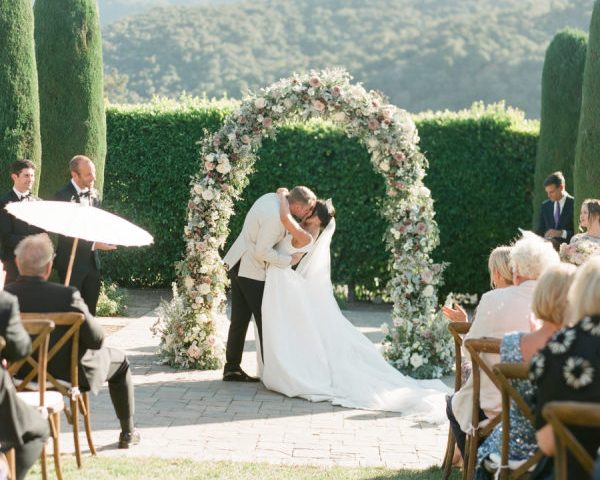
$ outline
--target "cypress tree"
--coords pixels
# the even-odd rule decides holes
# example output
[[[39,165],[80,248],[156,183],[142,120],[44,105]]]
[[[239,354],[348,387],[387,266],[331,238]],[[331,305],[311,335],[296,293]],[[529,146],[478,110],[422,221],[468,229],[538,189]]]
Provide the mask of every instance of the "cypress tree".
[[[587,44],[587,35],[580,30],[565,29],[556,34],[546,51],[542,77],[541,120],[534,178],[533,210],[534,229],[537,225],[541,204],[547,198],[543,185],[544,179],[553,172],[559,170],[564,173],[568,191],[573,189],[573,169],[581,104],[581,94]]]
[[[69,178],[68,161],[76,154],[86,155],[95,163],[97,175],[96,188],[102,192],[106,151],[106,125],[103,94],[102,46],[98,12],[95,0],[36,0],[34,7],[36,55],[39,75],[41,132],[45,168],[42,176],[40,192],[44,196],[51,196]]]
[[[41,154],[39,105],[37,75],[34,53],[33,14],[30,0],[0,0],[0,191],[8,190],[12,185],[9,174],[9,165],[17,159],[30,159],[36,164],[39,178]],[[38,179],[33,191],[37,191]]]
[[[600,198],[600,81],[600,61],[598,54],[600,47],[600,0],[597,0],[594,5],[589,31],[589,39],[583,79],[581,112],[575,160],[574,175],[574,192],[576,200],[575,218],[577,219],[581,203],[586,198]]]

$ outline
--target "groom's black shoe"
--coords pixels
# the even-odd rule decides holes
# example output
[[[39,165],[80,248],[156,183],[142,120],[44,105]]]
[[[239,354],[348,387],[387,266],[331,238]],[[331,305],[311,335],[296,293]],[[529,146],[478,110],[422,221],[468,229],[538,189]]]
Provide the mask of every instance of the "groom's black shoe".
[[[223,377],[223,381],[251,382],[259,382],[260,380],[259,378],[250,376],[240,369],[234,370],[224,372]]]

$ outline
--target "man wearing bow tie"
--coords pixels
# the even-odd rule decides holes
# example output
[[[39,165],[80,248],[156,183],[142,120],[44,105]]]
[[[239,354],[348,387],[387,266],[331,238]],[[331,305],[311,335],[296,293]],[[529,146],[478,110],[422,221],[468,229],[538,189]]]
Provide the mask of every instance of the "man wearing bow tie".
[[[10,169],[13,188],[0,197],[0,239],[1,243],[0,256],[6,272],[5,285],[12,282],[18,277],[18,271],[15,262],[14,250],[19,242],[26,236],[43,232],[43,230],[28,224],[16,218],[5,210],[5,206],[9,203],[24,201],[36,201],[40,199],[32,194],[31,189],[35,180],[35,164],[29,160],[17,160],[11,164]]]
[[[98,250],[113,250],[117,247],[110,245],[99,242],[90,242],[80,239],[78,243],[69,285],[76,287],[80,291],[81,295],[92,315],[96,315],[96,308],[100,290],[100,260]],[[89,158],[83,155],[76,155],[69,163],[71,178],[54,196],[53,200],[73,202],[96,207],[100,205],[99,193],[94,189],[95,175],[95,166]],[[55,263],[61,282],[64,283],[68,267],[73,242],[73,238],[59,235]]]

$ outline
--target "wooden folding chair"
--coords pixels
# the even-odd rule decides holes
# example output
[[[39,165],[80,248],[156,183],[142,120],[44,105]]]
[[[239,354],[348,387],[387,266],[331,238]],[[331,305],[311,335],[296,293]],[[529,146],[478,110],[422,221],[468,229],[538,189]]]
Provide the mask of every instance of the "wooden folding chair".
[[[471,479],[475,472],[478,445],[480,444],[481,440],[488,436],[500,422],[500,415],[491,419],[484,425],[480,425],[479,419],[480,403],[480,397],[481,371],[485,373],[500,391],[500,383],[493,372],[491,367],[481,358],[480,354],[484,353],[499,354],[501,340],[496,338],[467,339],[464,344],[471,357],[473,382],[472,423],[472,431],[467,435],[465,449],[465,454],[463,472],[463,479]]]
[[[529,365],[525,363],[501,363],[493,366],[493,371],[499,381],[501,386],[502,404],[501,420],[502,424],[502,436],[501,455],[500,480],[510,480],[522,478],[526,476],[531,468],[537,464],[541,459],[544,454],[539,449],[516,469],[510,470],[508,466],[509,458],[510,418],[510,406],[512,400],[527,419],[534,425],[534,415],[531,409],[520,394],[512,385],[512,380],[528,380]]]
[[[7,462],[8,468],[9,479],[13,479],[16,478],[16,465],[15,452],[13,448],[4,453]],[[0,336],[0,359],[1,357],[1,351],[6,347],[6,342],[3,336]],[[0,368],[4,368],[4,365],[0,365]]]
[[[462,375],[462,352],[463,336],[471,329],[471,323],[465,322],[450,322],[448,325],[448,329],[454,339],[455,355],[455,378],[454,391],[457,392],[461,387],[463,382]],[[452,468],[452,461],[456,444],[456,442],[451,428],[449,428],[447,447],[442,466],[443,472],[443,480],[447,480],[451,474]]]
[[[567,450],[571,452],[573,457],[583,468],[590,478],[593,472],[595,460],[579,442],[567,426],[600,427],[600,404],[596,403],[572,402],[550,402],[544,406],[542,413],[544,417],[552,426],[554,433],[556,451],[554,464],[555,480],[567,480]]]
[[[9,373],[13,374],[26,364],[31,368],[25,379],[16,384],[17,395],[26,403],[40,411],[44,416],[47,414],[52,438],[55,470],[58,480],[62,480],[60,461],[59,437],[60,433],[60,414],[65,408],[63,397],[57,392],[46,392],[47,372],[47,367],[49,355],[49,345],[50,333],[56,328],[51,320],[22,320],[24,328],[32,338],[32,353],[24,359],[12,363],[8,369]],[[44,447],[41,454],[42,478],[47,480],[46,451]],[[36,385],[35,391],[30,391],[35,381]]]
[[[79,412],[82,415],[88,444],[91,454],[96,456],[96,450],[92,438],[90,415],[89,397],[88,392],[81,392],[79,388],[79,336],[80,328],[85,320],[84,314],[74,312],[59,312],[55,313],[21,313],[22,319],[49,319],[58,327],[65,327],[66,330],[51,347],[48,354],[48,362],[52,359],[61,348],[69,348],[70,341],[70,383],[57,379],[48,373],[47,377],[51,387],[70,399],[70,409],[65,411],[68,422],[72,425],[76,458],[78,469],[82,464],[79,437]]]

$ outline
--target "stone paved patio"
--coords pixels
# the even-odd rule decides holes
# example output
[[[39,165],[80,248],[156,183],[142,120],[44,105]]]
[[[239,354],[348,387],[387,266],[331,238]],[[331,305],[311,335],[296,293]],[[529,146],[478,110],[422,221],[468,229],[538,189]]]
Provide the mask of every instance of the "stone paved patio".
[[[220,371],[179,371],[159,364],[155,352],[158,340],[151,335],[150,327],[156,319],[155,308],[161,296],[168,297],[169,291],[132,291],[130,295],[129,319],[101,319],[105,325],[123,325],[106,339],[109,345],[125,349],[131,361],[136,389],[136,424],[142,434],[142,444],[127,450],[118,450],[116,446],[119,430],[106,387],[91,400],[94,439],[99,455],[186,457],[201,460],[263,461],[282,464],[305,464],[359,466],[384,466],[392,468],[424,468],[441,464],[448,426],[434,426],[409,420],[392,413],[363,411],[334,407],[327,403],[313,403],[300,399],[291,399],[265,389],[262,384],[222,383]],[[367,307],[360,306],[344,312],[346,316],[375,343],[382,339],[378,326],[389,317],[389,309],[377,306]],[[252,329],[249,329],[242,367],[251,374],[256,371],[255,348]],[[61,451],[73,453],[71,427],[62,419]],[[87,454],[87,444],[82,433],[81,444]]]

